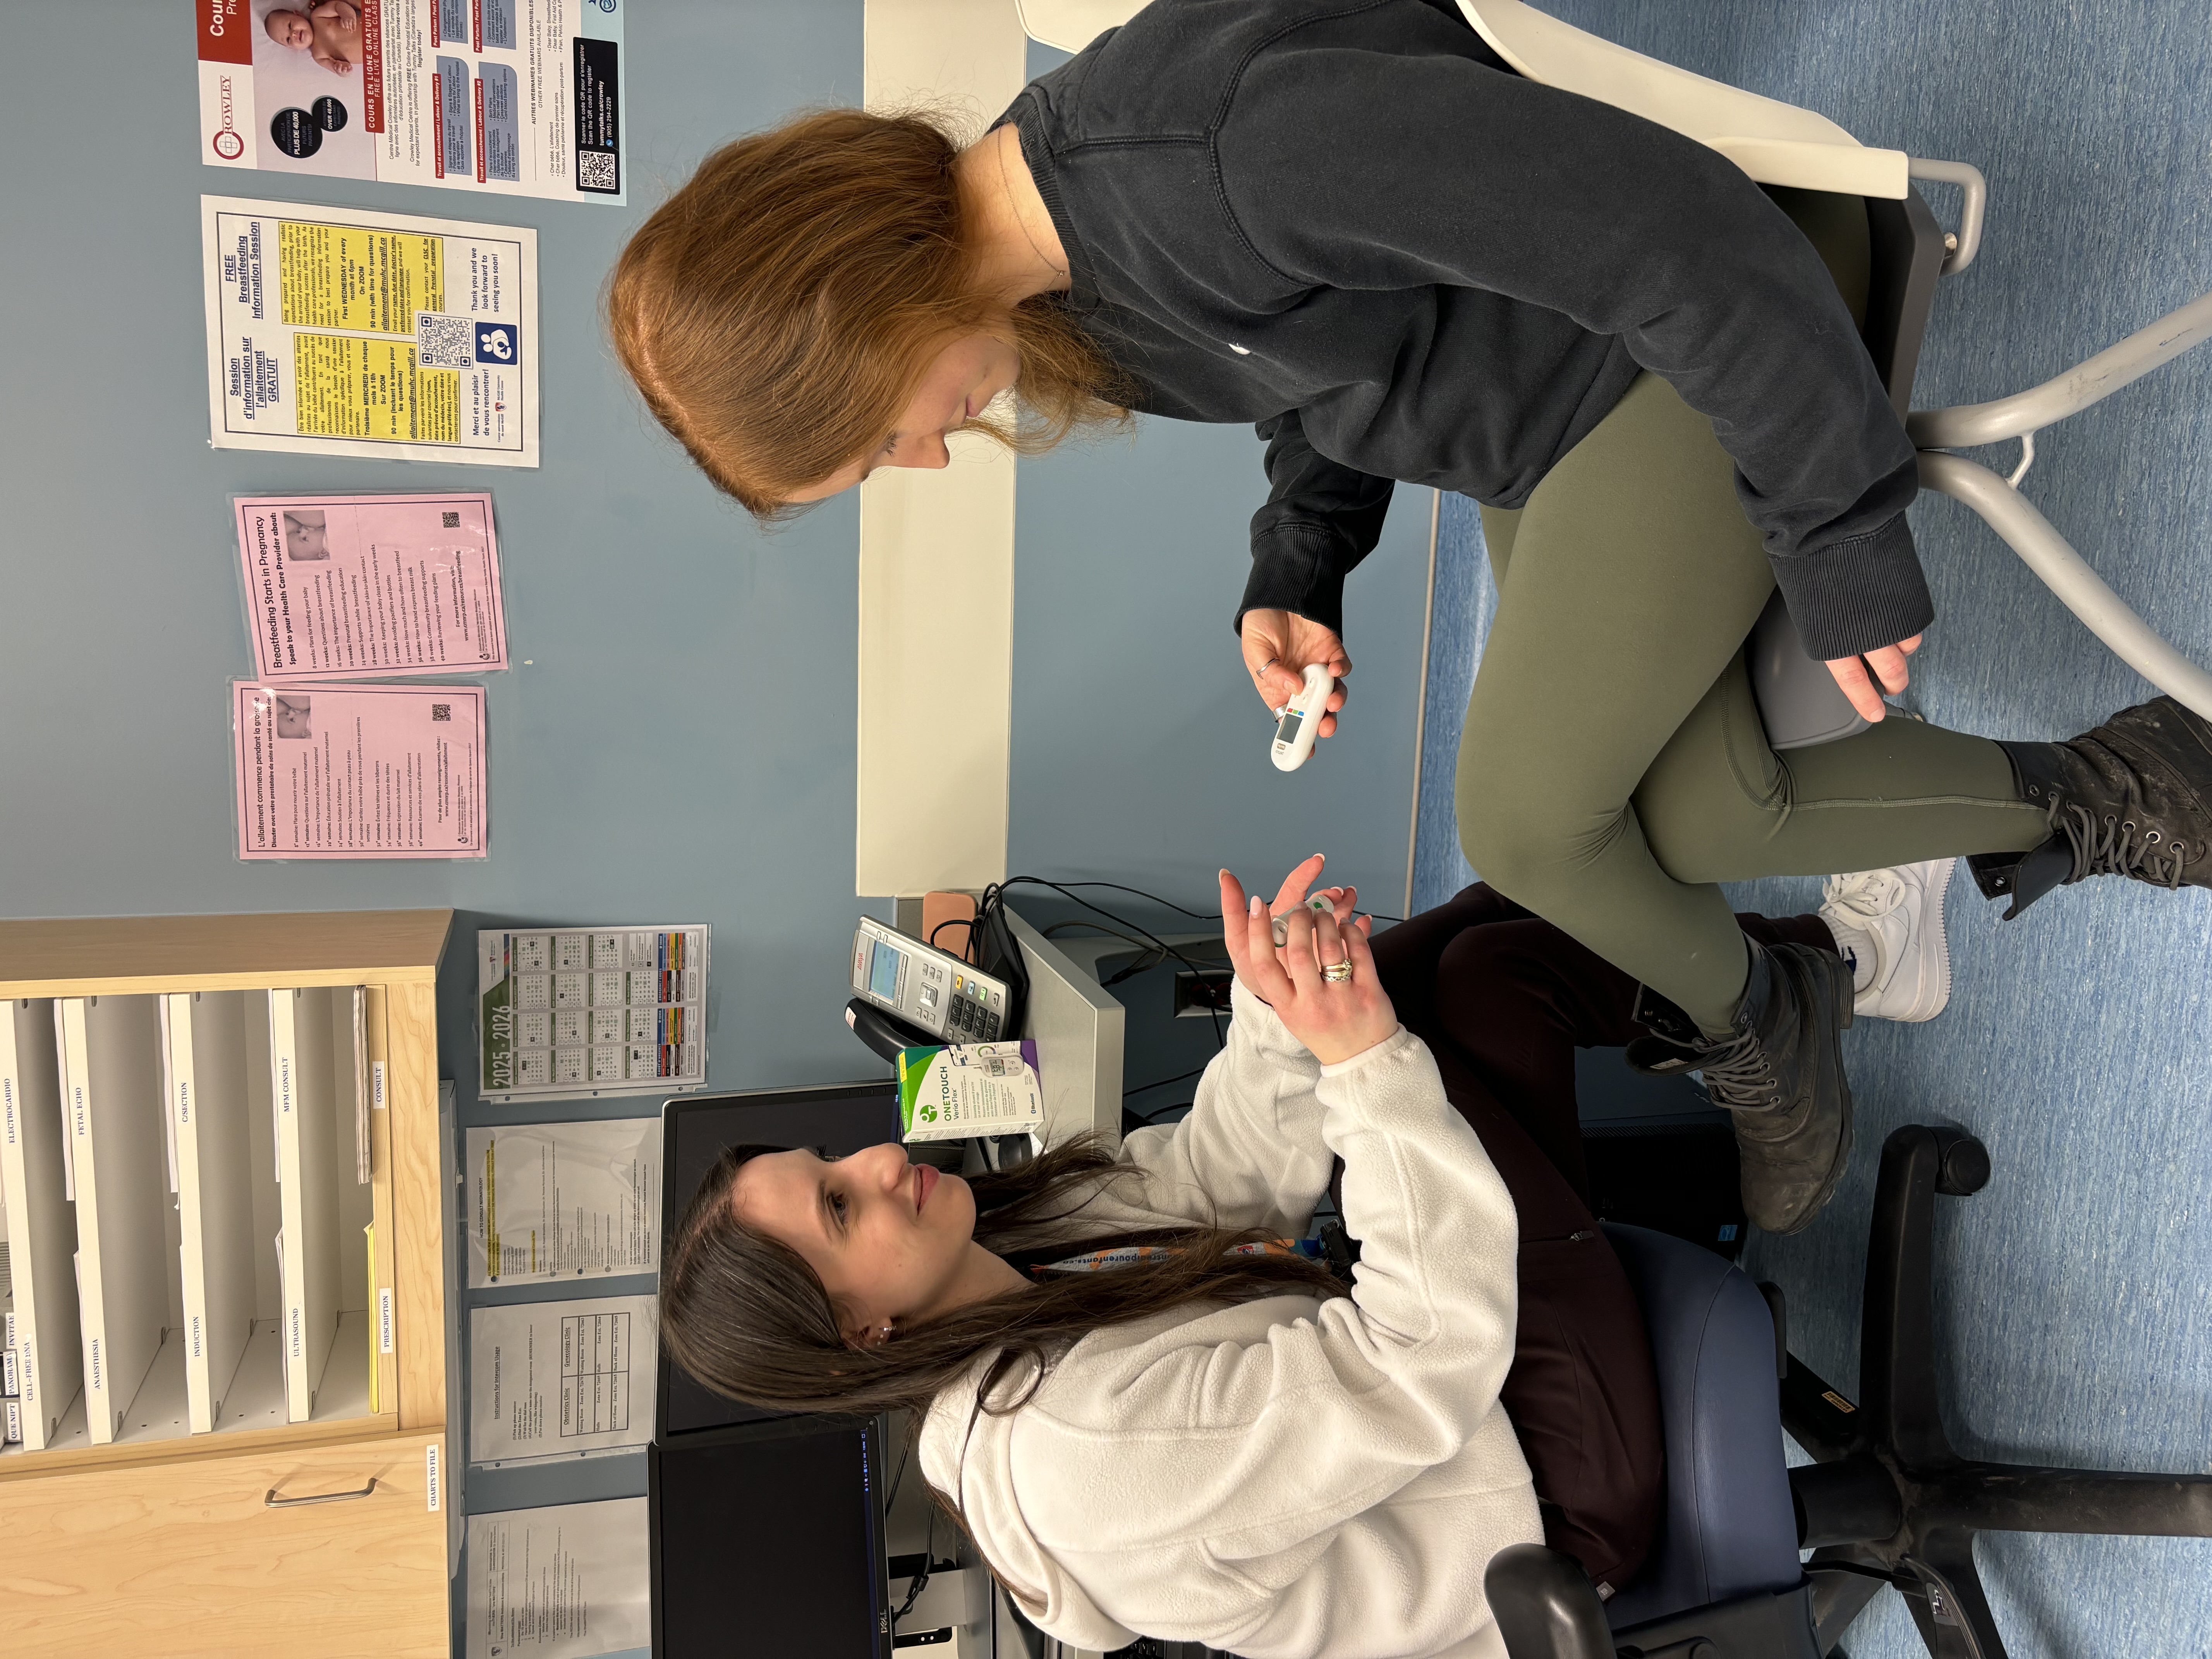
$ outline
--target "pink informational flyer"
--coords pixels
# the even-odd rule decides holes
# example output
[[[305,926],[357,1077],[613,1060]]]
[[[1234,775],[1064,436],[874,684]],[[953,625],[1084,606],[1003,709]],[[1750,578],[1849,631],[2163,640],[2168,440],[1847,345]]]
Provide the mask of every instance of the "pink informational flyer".
[[[502,670],[508,666],[495,534],[489,493],[235,498],[235,523],[257,673],[270,683]]]
[[[232,684],[239,856],[245,860],[466,859],[484,857],[487,823],[483,689],[477,686],[281,685],[240,682]]]

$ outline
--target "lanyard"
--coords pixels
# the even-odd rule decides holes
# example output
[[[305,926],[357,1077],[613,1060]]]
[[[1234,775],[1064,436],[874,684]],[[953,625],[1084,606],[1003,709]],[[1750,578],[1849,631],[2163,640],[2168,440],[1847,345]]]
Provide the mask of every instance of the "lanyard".
[[[1182,1254],[1181,1248],[1139,1244],[1091,1251],[1056,1261],[1035,1264],[1029,1270],[1032,1277],[1041,1279],[1051,1273],[1096,1273],[1167,1259]],[[1258,1241],[1235,1246],[1224,1254],[1233,1255],[1299,1256],[1313,1260],[1323,1260],[1322,1243],[1316,1237],[1300,1240]]]

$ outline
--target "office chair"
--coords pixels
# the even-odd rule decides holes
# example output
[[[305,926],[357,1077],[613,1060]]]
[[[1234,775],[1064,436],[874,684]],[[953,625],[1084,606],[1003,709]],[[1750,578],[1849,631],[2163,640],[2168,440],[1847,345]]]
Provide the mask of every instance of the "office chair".
[[[2212,294],[2207,294],[2040,386],[1989,403],[1913,411],[1911,385],[1938,280],[1966,270],[1979,251],[1987,184],[1976,167],[1868,147],[1820,114],[1710,80],[1593,36],[1516,0],[1456,0],[1468,21],[1504,62],[1522,76],[1626,109],[1717,149],[1760,184],[1860,196],[1867,201],[1873,258],[1864,337],[1919,453],[1920,483],[1972,507],[2106,646],[2155,686],[2212,718],[2212,675],[2184,656],[2118,597],[2069,543],[2017,489],[2034,459],[2034,437],[2212,337]],[[1777,595],[1748,641],[1753,682],[1771,746],[1780,750],[1835,740],[1865,728],[1822,664],[1808,656]],[[1072,52],[1142,9],[1142,0],[1016,0],[1025,33]],[[1965,194],[1958,233],[1945,234],[1912,185],[1913,179],[1959,185]],[[2015,439],[2022,444],[2021,462],[2008,478],[1948,451]]]
[[[1974,1534],[1996,1531],[2212,1537],[2212,1476],[2125,1474],[2004,1464],[1960,1457],[1944,1430],[1934,1361],[1930,1225],[1936,1195],[1969,1196],[1987,1182],[1990,1163],[1981,1144],[1957,1130],[1910,1124],[1891,1134],[1883,1150],[1874,1206],[1863,1312],[1860,1401],[1855,1404],[1787,1352],[1780,1294],[1698,1247],[1636,1228],[1607,1227],[1636,1287],[1653,1339],[1665,1435],[1668,1485],[1659,1537],[1639,1574],[1605,1604],[1574,1559],[1534,1544],[1501,1551],[1486,1571],[1486,1590],[1512,1659],[1819,1659],[1835,1653],[1849,1626],[1886,1586],[1900,1593],[1936,1659],[2004,1659],[2006,1650],[1972,1562]],[[1779,1432],[1784,1430],[1817,1462],[1785,1470]]]

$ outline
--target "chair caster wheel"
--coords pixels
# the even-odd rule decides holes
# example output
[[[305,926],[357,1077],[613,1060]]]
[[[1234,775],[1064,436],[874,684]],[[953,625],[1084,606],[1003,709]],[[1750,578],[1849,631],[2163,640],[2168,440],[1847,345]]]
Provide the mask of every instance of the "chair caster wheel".
[[[1937,1194],[1948,1196],[1969,1196],[1978,1192],[1987,1184],[1992,1170],[1987,1149],[1977,1139],[1961,1131],[1939,1128],[1936,1131],[1941,1162],[1936,1188]]]

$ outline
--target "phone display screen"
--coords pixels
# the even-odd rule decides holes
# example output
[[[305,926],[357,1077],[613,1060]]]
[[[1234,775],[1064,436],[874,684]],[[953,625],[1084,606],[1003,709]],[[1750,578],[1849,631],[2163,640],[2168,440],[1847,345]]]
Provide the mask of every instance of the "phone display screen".
[[[871,994],[886,1002],[896,1002],[899,968],[903,954],[879,939],[872,942],[869,980],[869,990]]]

